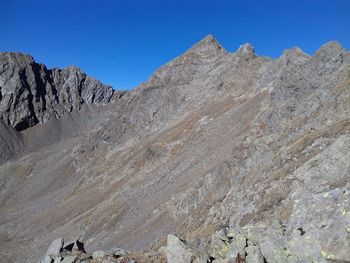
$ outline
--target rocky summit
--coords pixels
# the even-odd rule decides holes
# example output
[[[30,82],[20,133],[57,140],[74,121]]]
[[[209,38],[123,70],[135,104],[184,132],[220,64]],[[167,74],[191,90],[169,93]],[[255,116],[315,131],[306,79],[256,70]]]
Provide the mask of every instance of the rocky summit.
[[[277,59],[256,55],[251,44],[241,45],[236,52],[228,52],[213,36],[208,35],[184,53],[158,69],[146,82],[130,91],[117,91],[88,76],[78,68],[48,69],[28,55],[17,53],[0,53],[0,262],[167,262],[171,263],[210,262],[218,263],[330,262],[350,262],[350,53],[337,42],[327,43],[311,56],[296,48],[288,49]]]

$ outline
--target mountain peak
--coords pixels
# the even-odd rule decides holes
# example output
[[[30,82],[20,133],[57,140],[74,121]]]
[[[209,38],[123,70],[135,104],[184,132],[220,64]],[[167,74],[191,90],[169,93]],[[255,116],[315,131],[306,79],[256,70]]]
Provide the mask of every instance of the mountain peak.
[[[236,53],[241,57],[248,59],[256,57],[255,51],[253,46],[249,43],[244,43],[246,44],[241,45],[237,51]]]
[[[344,50],[344,49],[340,43],[336,41],[330,41],[320,47],[316,52],[315,55],[321,57],[329,57],[327,58],[333,57],[345,51]]]
[[[19,52],[0,52],[0,60],[5,60],[5,59],[12,63],[16,63],[19,65],[35,63],[35,61],[33,57],[27,54]]]
[[[208,34],[202,39],[190,48],[189,51],[195,52],[200,54],[205,53],[212,51],[224,51],[226,52],[224,48],[222,46],[215,38],[212,34]]]
[[[211,43],[215,42],[218,43],[218,42],[212,34],[209,34],[207,35],[198,42],[199,43],[203,43],[201,42],[206,43]]]
[[[287,64],[294,63],[303,63],[309,60],[310,58],[310,56],[301,49],[297,47],[292,47],[294,48],[284,50],[282,55],[279,59]]]
[[[327,49],[325,48],[332,49],[343,49],[342,45],[339,42],[335,41],[330,41],[328,42],[323,45],[322,45],[320,49]]]

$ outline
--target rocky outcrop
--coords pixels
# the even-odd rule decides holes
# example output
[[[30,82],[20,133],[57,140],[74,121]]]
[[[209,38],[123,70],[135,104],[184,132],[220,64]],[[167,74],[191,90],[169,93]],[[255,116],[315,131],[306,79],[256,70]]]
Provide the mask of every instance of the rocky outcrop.
[[[149,262],[160,263],[164,263],[165,261],[164,257],[160,254],[156,253],[151,254],[145,253],[133,253],[123,249],[119,248],[113,248],[107,251],[99,250],[95,251],[92,253],[85,251],[84,245],[81,241],[77,240],[73,241],[68,241],[64,242],[63,238],[58,238],[52,242],[47,251],[43,259],[38,262],[41,263],[54,263],[58,262],[69,263],[78,263],[82,262],[87,263],[144,263]]]
[[[167,261],[168,263],[187,262],[191,262],[196,263],[194,262],[199,262],[200,258],[199,260],[200,253],[194,249],[191,245],[187,243],[187,241],[175,235],[168,235],[167,238],[167,246],[162,248],[162,252],[166,255]],[[204,261],[205,263],[205,260],[201,260]]]
[[[6,123],[20,131],[39,123],[43,123],[52,118],[56,118],[81,107],[83,103],[92,104],[104,104],[110,102],[114,97],[114,90],[109,86],[104,85],[98,81],[88,76],[78,68],[73,66],[62,69],[47,69],[45,65],[36,63],[32,57],[21,53],[4,52],[6,53],[0,53],[0,115]]]

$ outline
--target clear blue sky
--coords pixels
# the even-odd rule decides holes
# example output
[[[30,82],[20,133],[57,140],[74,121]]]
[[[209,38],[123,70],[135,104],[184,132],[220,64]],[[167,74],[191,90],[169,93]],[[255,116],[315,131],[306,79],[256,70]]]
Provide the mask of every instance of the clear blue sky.
[[[129,89],[145,81],[160,66],[183,52],[207,34],[212,33],[227,50],[234,51],[241,43],[249,42],[254,45],[258,54],[274,57],[278,57],[283,49],[298,46],[311,55],[321,45],[330,40],[338,40],[345,48],[350,49],[350,0],[287,0],[265,1],[261,0],[237,1],[175,0],[171,1],[137,0],[75,0],[0,0],[1,7],[0,40],[0,51],[21,51],[31,54],[39,62],[44,63],[49,67],[64,67],[70,65],[76,65],[92,76],[118,89]]]

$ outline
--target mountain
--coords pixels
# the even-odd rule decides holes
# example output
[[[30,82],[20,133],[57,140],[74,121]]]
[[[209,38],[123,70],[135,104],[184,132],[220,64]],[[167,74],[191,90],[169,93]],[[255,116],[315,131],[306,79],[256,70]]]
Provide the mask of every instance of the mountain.
[[[113,98],[114,93],[113,89],[86,75],[78,68],[73,66],[62,69],[52,69],[48,70],[45,65],[36,63],[33,58],[25,54],[6,52],[0,53],[1,81],[1,116],[5,121],[16,129],[20,131],[33,126],[38,123],[44,123],[52,117],[59,117],[75,109],[79,109],[84,102],[90,104],[101,104],[110,102]]]
[[[70,115],[73,110],[79,110],[84,107],[92,105],[100,105],[108,103],[112,101],[122,93],[116,92],[109,86],[104,85],[98,81],[88,76],[78,68],[73,66],[62,69],[47,69],[45,65],[36,63],[32,57],[21,53],[6,52],[0,54],[0,118],[5,125],[9,125],[15,130],[14,133],[23,131],[38,124],[46,123],[48,120]],[[1,156],[0,162],[7,160],[23,151],[27,147],[20,143],[21,147],[6,147]],[[18,144],[18,139],[15,139],[15,143]],[[1,131],[6,132],[6,129],[1,129]],[[5,140],[11,144],[10,140]],[[17,133],[15,137],[19,136]]]
[[[86,251],[108,250],[118,247],[132,251],[145,251],[140,254],[132,254],[140,262],[172,262],[280,262],[349,262],[350,208],[350,133],[350,53],[335,42],[326,43],[311,57],[298,48],[286,49],[278,60],[256,55],[251,44],[244,44],[235,52],[227,52],[212,35],[208,35],[183,54],[161,67],[144,83],[130,91],[115,91],[86,75],[74,66],[64,69],[48,69],[28,56],[18,53],[1,53],[0,80],[0,142],[1,146],[0,185],[0,252],[3,262],[34,262],[41,259],[52,240],[61,245],[60,238],[84,241]],[[94,253],[111,262],[120,262],[108,254]]]

